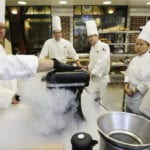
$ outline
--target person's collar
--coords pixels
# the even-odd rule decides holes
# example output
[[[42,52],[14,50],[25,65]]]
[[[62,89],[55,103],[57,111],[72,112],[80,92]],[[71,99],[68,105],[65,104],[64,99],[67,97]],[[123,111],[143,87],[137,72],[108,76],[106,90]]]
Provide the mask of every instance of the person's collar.
[[[63,39],[61,37],[60,40],[55,40],[57,39],[53,38],[55,42],[59,42]]]
[[[150,54],[150,50],[147,50],[146,52],[140,55],[139,56],[139,57],[143,57],[148,54]]]

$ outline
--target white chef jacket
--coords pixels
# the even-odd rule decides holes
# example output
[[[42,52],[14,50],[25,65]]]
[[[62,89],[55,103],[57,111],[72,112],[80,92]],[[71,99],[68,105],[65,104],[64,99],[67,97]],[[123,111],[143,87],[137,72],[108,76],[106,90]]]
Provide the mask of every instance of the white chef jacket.
[[[17,80],[15,79],[11,80],[0,80],[0,86],[1,90],[0,95],[0,108],[4,108],[8,107],[11,102],[13,97],[17,92],[18,88],[17,90]],[[6,54],[5,50],[2,46],[0,50],[0,55],[3,54],[1,55],[6,55]]]
[[[13,56],[15,55],[7,55],[4,53],[4,49],[1,44],[0,47],[0,79],[3,79],[1,80],[0,81],[0,105],[1,109],[2,107],[4,108],[8,107],[11,102],[11,101],[13,97],[16,92],[17,88],[11,83],[15,81],[1,81],[3,80],[7,80],[24,77],[30,77],[34,75],[36,73],[38,65],[38,58],[35,56],[27,56],[23,55],[17,56],[19,55]]]
[[[0,86],[5,87],[11,90],[11,89],[15,91],[16,93],[17,91],[17,80],[15,79],[11,80],[0,80]],[[1,55],[6,55],[6,52],[4,48],[2,46],[0,50],[0,55],[3,54]]]
[[[88,68],[91,74],[92,74],[102,79],[105,78],[106,80],[104,81],[108,82],[109,80],[108,76],[110,69],[110,50],[109,45],[103,42],[99,41],[95,44],[95,45],[91,47],[90,54],[90,62]]]
[[[109,45],[103,42],[99,41],[95,44],[95,45],[91,47],[90,54],[90,62],[88,67],[90,74],[94,75],[92,79],[90,80],[88,90],[93,96],[95,98],[99,97],[104,100],[106,97],[105,93],[106,91],[106,87],[108,83],[110,80],[109,76],[110,66],[110,50]]]
[[[62,62],[66,63],[67,62],[67,58],[69,57],[75,59],[73,60],[78,60],[79,58],[74,48],[70,42],[62,38],[58,41],[56,41],[53,37],[52,39],[48,39],[44,44],[43,48],[42,49],[39,57],[41,58],[45,58],[45,57],[49,56],[49,58],[55,58]]]
[[[131,109],[134,113],[139,114],[141,114],[139,107],[144,96],[146,92],[150,86],[150,51],[147,51],[147,52],[140,56],[139,55],[133,58],[130,63],[125,73],[125,79],[124,81],[129,83],[129,87],[132,88],[139,88],[137,89],[141,92],[136,93],[134,96],[130,97],[126,95],[126,103],[127,107]]]

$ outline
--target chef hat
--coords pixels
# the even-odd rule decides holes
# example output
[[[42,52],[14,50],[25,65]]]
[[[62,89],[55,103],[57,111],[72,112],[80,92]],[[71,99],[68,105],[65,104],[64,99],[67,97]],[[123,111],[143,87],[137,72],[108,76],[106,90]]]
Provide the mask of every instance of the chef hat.
[[[6,1],[4,0],[0,0],[0,11],[1,9],[0,16],[0,21],[1,23],[5,23],[5,5]]]
[[[98,33],[96,23],[94,20],[89,20],[91,21],[86,21],[86,25],[87,33],[88,36],[92,35],[96,35],[94,34],[98,35]]]
[[[61,21],[59,16],[53,16],[52,21],[52,27],[53,31],[57,31],[55,30],[61,31],[62,30],[61,25]]]
[[[149,20],[143,28],[137,39],[141,39],[149,43],[150,45],[150,22]]]

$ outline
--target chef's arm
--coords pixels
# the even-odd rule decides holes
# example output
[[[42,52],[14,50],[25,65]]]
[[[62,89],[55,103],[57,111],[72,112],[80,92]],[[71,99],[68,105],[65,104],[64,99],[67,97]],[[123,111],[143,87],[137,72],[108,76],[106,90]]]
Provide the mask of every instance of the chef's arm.
[[[54,60],[38,59],[38,57],[29,55],[0,55],[0,79],[7,80],[19,78],[25,78],[32,77],[37,73],[35,72],[47,71],[53,68],[54,64]]]
[[[69,65],[62,63],[59,61],[55,59],[41,59],[35,56],[15,55],[16,56],[12,55],[11,56],[7,55],[3,55],[3,58],[1,54],[0,57],[0,79],[7,80],[19,78],[26,78],[33,77],[36,73],[37,72],[47,71],[54,68],[55,70],[60,71],[67,71],[76,69],[80,69],[80,67],[76,67],[76,66]]]
[[[78,59],[75,61],[77,66],[81,66],[80,60]]]
[[[54,61],[50,59],[45,59],[39,58],[39,59],[38,63],[39,61],[37,72],[47,71],[48,70],[52,69],[54,66]]]
[[[75,61],[77,66],[81,68],[83,70],[87,70],[88,69],[87,66],[85,66],[81,64],[79,59]]]
[[[46,58],[48,55],[48,51],[49,47],[47,42],[45,42],[42,48],[40,53],[39,58]]]
[[[137,89],[136,88],[132,89],[129,87],[130,81],[129,73],[129,69],[130,63],[129,65],[126,71],[125,70],[124,81],[124,89],[125,93],[129,96],[133,96],[136,91],[137,93]]]
[[[129,84],[130,83],[126,82],[124,84],[124,89],[125,93],[129,96],[133,96],[134,95],[134,91],[133,90],[129,88]]]

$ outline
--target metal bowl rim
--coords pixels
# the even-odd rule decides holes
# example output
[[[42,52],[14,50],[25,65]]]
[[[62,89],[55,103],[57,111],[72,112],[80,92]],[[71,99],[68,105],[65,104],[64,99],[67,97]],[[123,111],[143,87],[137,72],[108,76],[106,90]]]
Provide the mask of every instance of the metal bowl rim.
[[[145,148],[150,146],[150,142],[149,144],[140,144],[142,145],[135,144],[131,144],[119,141],[113,138],[112,138],[105,133],[99,128],[98,123],[99,118],[100,118],[107,115],[112,114],[117,114],[115,113],[120,114],[124,114],[137,117],[141,119],[143,119],[149,122],[150,124],[150,120],[147,119],[141,116],[139,116],[135,114],[124,112],[118,112],[112,111],[114,112],[108,112],[100,116],[97,120],[98,131],[107,139],[111,141],[112,142],[123,145],[124,146],[132,147],[133,148],[138,148],[136,147],[141,148]]]

